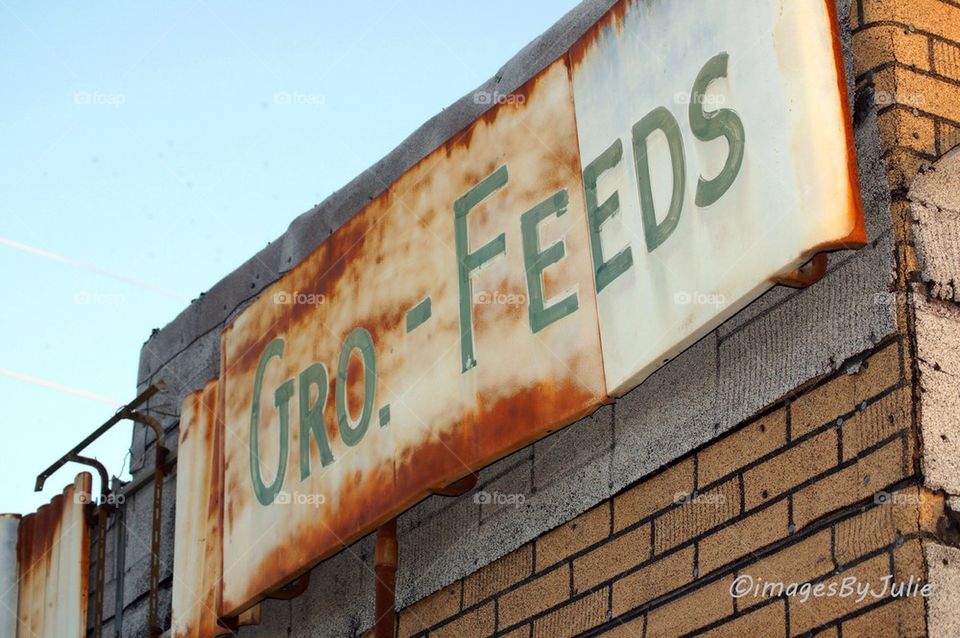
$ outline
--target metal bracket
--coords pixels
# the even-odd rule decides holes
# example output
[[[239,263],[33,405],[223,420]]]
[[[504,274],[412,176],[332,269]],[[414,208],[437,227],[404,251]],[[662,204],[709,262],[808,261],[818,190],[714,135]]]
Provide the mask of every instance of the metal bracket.
[[[805,288],[819,281],[826,274],[827,266],[827,257],[826,253],[818,253],[808,262],[799,268],[789,273],[780,276],[774,277],[773,281],[777,284],[795,288]]]
[[[478,481],[478,475],[471,473],[464,477],[442,487],[432,489],[431,493],[436,495],[452,497],[459,496],[469,491],[475,487]]]

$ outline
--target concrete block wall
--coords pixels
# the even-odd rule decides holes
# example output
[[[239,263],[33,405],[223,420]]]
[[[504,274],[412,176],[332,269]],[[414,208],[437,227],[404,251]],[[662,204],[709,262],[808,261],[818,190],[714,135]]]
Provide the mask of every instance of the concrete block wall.
[[[689,580],[662,601],[661,610],[704,607],[709,583],[701,578],[715,565],[700,555],[700,545],[720,547],[724,529],[763,529],[769,556],[785,550],[801,525],[836,536],[845,517],[858,518],[876,493],[846,485],[842,502],[816,499],[798,514],[793,503],[829,474],[845,481],[884,446],[899,447],[901,462],[870,462],[891,489],[910,492],[915,512],[923,494],[933,503],[929,529],[950,529],[956,477],[954,438],[944,417],[958,396],[948,388],[913,402],[925,377],[932,386],[958,368],[952,335],[956,335],[956,236],[950,221],[960,208],[930,191],[955,197],[958,190],[914,178],[960,139],[955,103],[940,97],[941,83],[957,92],[953,51],[960,10],[948,0],[838,0],[870,245],[858,251],[831,254],[827,277],[806,290],[773,289],[615,403],[482,471],[475,491],[458,498],[430,497],[399,519],[400,558],[397,593],[403,631],[461,635],[518,629],[518,635],[613,626],[613,618],[649,621],[665,615],[648,601],[614,608],[616,571],[588,578],[589,586],[557,592],[562,569],[574,574],[577,561],[596,551],[596,560],[580,562],[603,565],[644,539],[652,547],[640,570],[667,565],[667,549],[657,550],[654,528],[678,536],[668,560],[685,561],[691,551]],[[268,285],[301,260],[389,183],[484,110],[469,94],[426,123],[393,152],[315,208],[294,220],[286,233],[225,278],[144,344],[138,376],[140,390],[161,378],[171,389],[146,406],[167,428],[166,447],[175,450],[182,398],[219,373],[219,331]],[[241,628],[240,636],[360,635],[373,624],[372,539],[368,537],[314,568],[307,593],[291,601],[265,601],[260,626]],[[145,636],[149,508],[136,505],[150,496],[149,484],[126,505],[124,523],[110,529],[108,553],[120,528],[126,535],[123,636]],[[612,2],[586,1],[522,51],[478,90],[510,92],[565,50]],[[690,469],[698,486],[720,489],[727,505],[713,527],[683,518],[671,478]],[[163,532],[161,619],[169,625],[175,474],[167,479]],[[756,616],[725,609],[704,622],[744,627],[765,617],[789,624],[790,609],[778,603],[758,608]],[[937,571],[945,581],[956,576],[948,533],[916,529],[914,538],[928,534],[924,555],[943,559]],[[131,449],[135,478],[152,472],[152,435],[137,427]],[[869,609],[819,616],[819,623],[841,628],[858,613],[875,619],[890,611]],[[896,553],[891,545],[899,536],[877,531],[881,541],[865,560]],[[766,462],[775,457],[796,475],[759,478]],[[679,539],[690,525],[717,534],[717,541]],[[832,442],[837,455],[829,467],[810,466]],[[771,532],[768,518],[779,518],[786,503],[788,527]],[[510,502],[487,506],[479,493],[506,495]],[[507,610],[547,604],[543,610],[527,616]],[[864,432],[887,433],[883,441],[864,442]],[[930,617],[948,618],[951,608],[930,608]],[[112,611],[105,616],[107,635],[112,635]],[[108,582],[105,597],[112,608],[113,584]],[[897,382],[878,374],[896,368]],[[844,457],[844,449],[858,441],[863,444]],[[930,415],[918,437],[920,414]]]

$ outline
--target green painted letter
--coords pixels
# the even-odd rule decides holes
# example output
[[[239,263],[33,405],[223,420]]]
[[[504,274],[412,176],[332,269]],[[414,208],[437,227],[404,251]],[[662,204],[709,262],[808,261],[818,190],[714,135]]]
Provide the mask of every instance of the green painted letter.
[[[701,141],[710,141],[722,136],[726,139],[729,149],[725,165],[717,176],[710,180],[706,180],[701,176],[698,181],[695,199],[696,206],[704,207],[713,204],[729,189],[738,174],[744,157],[745,134],[743,125],[737,114],[731,109],[719,109],[708,112],[703,110],[704,94],[708,86],[714,79],[725,77],[727,73],[728,54],[724,52],[716,55],[705,64],[696,78],[691,94],[689,109],[689,119],[692,132]]]
[[[657,107],[633,126],[632,135],[642,219],[648,252],[652,252],[674,231],[679,221],[682,208],[685,185],[685,160],[682,139],[678,123],[670,111],[663,107]],[[647,139],[654,131],[660,129],[666,136],[670,153],[673,176],[673,186],[671,200],[667,214],[659,225],[656,220],[647,152]]]
[[[621,274],[630,268],[633,262],[630,245],[624,248],[606,262],[603,257],[600,230],[605,221],[619,212],[619,199],[617,191],[613,193],[602,203],[598,203],[597,184],[600,175],[618,164],[622,158],[622,141],[618,138],[615,142],[587,166],[584,171],[585,197],[592,257],[595,275],[596,289],[598,293]]]
[[[299,374],[300,456],[300,476],[302,481],[308,478],[311,471],[310,466],[311,460],[310,456],[311,448],[310,443],[311,435],[317,442],[322,466],[326,466],[333,462],[333,456],[331,451],[323,418],[323,413],[328,395],[328,375],[325,366],[321,363],[315,363]],[[310,389],[314,384],[318,390],[318,398],[313,407],[310,406]]]
[[[259,449],[260,399],[264,374],[267,363],[274,357],[282,358],[284,347],[284,341],[278,337],[267,345],[259,361],[254,380],[250,434],[249,458],[252,482],[258,501],[263,505],[270,505],[281,490],[285,475],[288,458],[289,434],[289,401],[293,393],[293,380],[288,380],[275,391],[275,406],[280,410],[279,437],[280,446],[277,472],[272,484],[268,486],[263,481],[260,465]]]
[[[376,368],[374,348],[372,337],[366,329],[358,327],[349,332],[339,356],[336,383],[335,407],[341,438],[347,446],[355,446],[361,441],[367,429],[372,415],[376,388]],[[347,378],[350,359],[354,349],[359,351],[363,362],[364,374],[364,401],[360,418],[355,422],[350,418],[347,401]]]
[[[549,215],[561,216],[566,213],[568,204],[568,192],[564,188],[525,213],[521,217],[521,227],[524,263],[529,297],[528,310],[531,329],[535,334],[548,325],[575,311],[579,307],[576,291],[548,307],[545,307],[542,274],[547,267],[561,260],[565,254],[564,243],[560,240],[541,252],[539,243],[538,224]]]
[[[462,373],[477,365],[474,349],[472,329],[472,311],[473,305],[471,279],[471,275],[496,256],[505,253],[505,235],[502,233],[475,251],[471,252],[469,246],[467,216],[472,209],[491,194],[506,185],[508,178],[507,168],[504,164],[454,202],[454,226],[458,274]]]

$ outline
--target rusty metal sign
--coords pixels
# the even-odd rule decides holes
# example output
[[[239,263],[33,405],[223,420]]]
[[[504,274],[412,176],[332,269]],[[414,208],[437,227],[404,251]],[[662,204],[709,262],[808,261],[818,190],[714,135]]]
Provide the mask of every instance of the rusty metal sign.
[[[429,494],[595,409],[605,396],[569,69],[562,58],[414,167],[256,301],[224,332],[221,381],[225,404],[224,563],[223,611],[231,615]]]
[[[512,94],[494,96],[495,107],[414,166],[253,303],[223,332],[220,379],[186,400],[181,424],[173,635],[206,635],[219,617],[232,617],[433,492],[577,419],[628,389],[778,281],[804,282],[795,269],[820,251],[861,245],[865,238],[833,2],[774,0],[736,13],[723,4],[647,0],[617,3],[573,48]]]
[[[622,395],[819,251],[862,245],[865,239],[839,37],[833,0],[781,0],[753,3],[744,11],[725,3],[658,1],[619,3],[571,51],[578,132],[590,224],[607,389],[612,396]]]
[[[80,638],[86,636],[90,535],[90,529],[84,512],[91,501],[91,474],[84,472],[77,475],[75,481],[35,513],[25,516],[20,520],[17,532],[17,558],[19,577],[17,636],[35,638]]]

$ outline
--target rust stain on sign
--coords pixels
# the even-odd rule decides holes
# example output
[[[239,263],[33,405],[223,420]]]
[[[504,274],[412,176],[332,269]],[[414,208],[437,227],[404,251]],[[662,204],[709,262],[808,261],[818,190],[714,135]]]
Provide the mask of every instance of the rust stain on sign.
[[[35,513],[22,517],[18,531],[17,556],[20,574],[18,616],[18,635],[42,638],[86,637],[90,531],[85,515],[86,508],[91,502],[91,474],[84,472],[77,475],[75,481]]]
[[[511,95],[489,97],[499,104],[414,167],[256,301],[224,332],[221,380],[225,407],[224,583],[223,613],[233,614],[424,497],[430,490],[450,483],[597,408],[605,398],[569,71],[562,58]]]
[[[175,532],[173,597],[172,602],[172,638],[207,638],[227,632],[218,626],[220,585],[222,571],[220,505],[222,494],[221,475],[222,463],[219,383],[215,380],[206,384],[203,389],[188,396],[184,401],[181,411],[177,467],[177,512]]]

